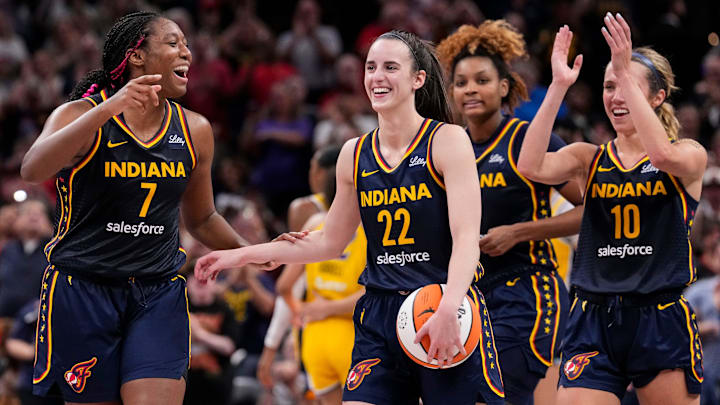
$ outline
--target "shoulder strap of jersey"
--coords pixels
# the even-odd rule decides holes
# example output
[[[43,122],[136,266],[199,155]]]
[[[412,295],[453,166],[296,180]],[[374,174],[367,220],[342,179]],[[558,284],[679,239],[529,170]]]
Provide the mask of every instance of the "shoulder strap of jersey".
[[[353,168],[353,179],[355,188],[357,189],[357,183],[358,169],[360,153],[362,149],[363,144],[367,138],[378,129],[372,131],[361,136],[357,141],[355,147],[353,157],[354,155]]]
[[[428,138],[427,153],[426,160],[427,158],[427,167],[429,172],[431,176],[435,181],[441,188],[445,189],[444,181],[441,175],[437,171],[435,166],[433,162],[432,153],[432,146],[434,137],[439,128],[445,123],[437,121],[432,121],[435,126],[432,130]]]
[[[191,157],[192,163],[192,168],[194,169],[196,165],[197,161],[197,157],[195,149],[193,143],[191,135],[190,130],[183,107],[173,100],[171,104],[175,106],[179,119],[183,135],[186,141],[188,146],[188,150]]]
[[[595,174],[601,157],[606,149],[611,145],[607,144],[599,145],[596,151],[595,155],[589,168],[588,175],[585,188],[585,194],[583,198],[584,201],[589,191],[590,185]]]

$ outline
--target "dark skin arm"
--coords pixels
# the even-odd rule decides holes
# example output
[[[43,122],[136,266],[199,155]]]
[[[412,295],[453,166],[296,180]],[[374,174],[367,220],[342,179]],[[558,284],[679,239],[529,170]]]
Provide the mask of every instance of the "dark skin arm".
[[[192,173],[186,189],[182,198],[181,212],[185,225],[193,237],[211,249],[230,249],[249,245],[249,243],[239,236],[221,215],[216,211],[213,197],[211,177],[211,168],[214,150],[214,140],[210,123],[201,115],[186,109],[188,123],[197,160],[196,166]]]
[[[559,215],[541,219],[537,221],[530,221],[500,226],[490,229],[487,234],[480,241],[480,246],[482,253],[492,256],[501,256],[518,243],[527,241],[548,239],[575,234],[579,232],[584,208],[582,204],[582,196],[576,182],[570,181],[558,191],[568,200],[577,206],[571,210]]]

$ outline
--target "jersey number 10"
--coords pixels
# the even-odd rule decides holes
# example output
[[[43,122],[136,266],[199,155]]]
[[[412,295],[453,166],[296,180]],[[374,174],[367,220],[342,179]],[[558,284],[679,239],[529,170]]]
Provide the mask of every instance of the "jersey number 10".
[[[623,237],[627,239],[633,239],[638,237],[640,232],[640,216],[639,207],[635,204],[628,204],[621,208],[621,205],[617,205],[612,208],[610,212],[614,217],[615,230],[614,235],[615,239],[619,239]]]

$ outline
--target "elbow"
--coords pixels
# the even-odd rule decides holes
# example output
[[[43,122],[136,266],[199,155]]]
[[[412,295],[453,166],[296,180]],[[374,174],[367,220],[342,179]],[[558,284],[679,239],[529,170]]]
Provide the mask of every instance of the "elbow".
[[[524,161],[520,160],[522,161],[518,161],[517,165],[517,169],[520,174],[524,177],[531,180],[535,181],[536,179],[536,175],[535,170],[531,167]]]
[[[653,166],[662,171],[668,171],[669,166],[672,164],[672,155],[670,150],[661,149],[648,154],[648,158]]]
[[[35,184],[42,182],[46,178],[42,174],[38,172],[38,168],[34,165],[27,162],[24,158],[20,169],[20,173],[22,180],[28,183]]]

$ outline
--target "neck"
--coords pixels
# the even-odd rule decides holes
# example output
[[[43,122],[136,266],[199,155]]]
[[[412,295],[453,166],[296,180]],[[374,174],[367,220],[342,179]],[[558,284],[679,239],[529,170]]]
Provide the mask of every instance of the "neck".
[[[131,128],[136,135],[142,138],[149,133],[148,137],[152,137],[158,129],[164,118],[165,114],[166,102],[164,98],[160,98],[158,106],[147,106],[144,111],[137,108],[129,108],[123,112],[123,117],[125,121]]]
[[[503,117],[500,109],[488,116],[472,117],[467,117],[468,128],[470,133],[470,136],[473,142],[480,143],[487,141],[494,133],[502,121]]]
[[[424,119],[414,108],[414,103],[408,106],[399,106],[396,110],[384,112],[378,114],[379,128],[379,132],[382,136],[383,144],[393,149],[406,147],[408,142],[413,138]]]
[[[619,152],[621,151],[625,154],[638,154],[645,153],[645,149],[640,139],[638,134],[635,132],[630,134],[618,133],[615,142],[616,146]]]

